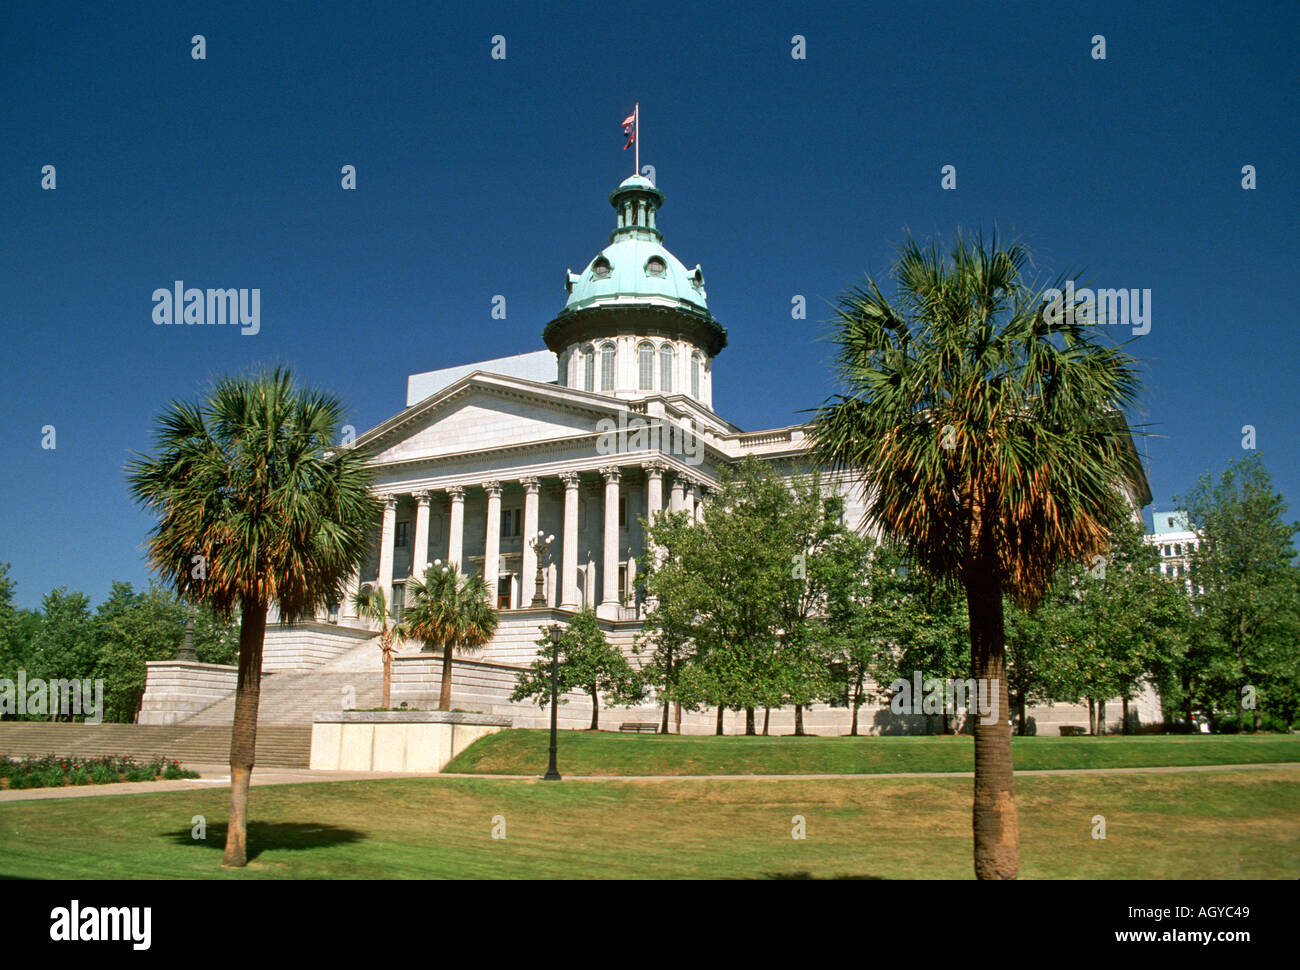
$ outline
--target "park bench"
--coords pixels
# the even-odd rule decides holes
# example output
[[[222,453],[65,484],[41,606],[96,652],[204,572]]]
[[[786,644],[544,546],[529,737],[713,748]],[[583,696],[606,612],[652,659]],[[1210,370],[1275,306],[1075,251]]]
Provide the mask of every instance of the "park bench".
[[[660,724],[651,722],[626,722],[621,724],[619,728],[620,732],[649,733],[658,733]]]

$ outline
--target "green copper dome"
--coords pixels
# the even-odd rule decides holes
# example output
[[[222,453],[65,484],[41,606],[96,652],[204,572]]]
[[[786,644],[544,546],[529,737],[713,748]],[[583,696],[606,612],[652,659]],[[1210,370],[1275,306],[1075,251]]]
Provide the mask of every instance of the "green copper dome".
[[[698,265],[689,270],[662,245],[662,234],[656,226],[657,211],[664,201],[664,195],[644,176],[634,175],[625,179],[609,198],[617,213],[617,225],[610,237],[610,243],[579,273],[568,272],[566,279],[567,298],[565,310],[572,311],[599,305],[656,304],[664,306],[687,304],[691,309],[708,311],[703,272]]]
[[[689,269],[662,245],[663,236],[657,226],[657,214],[665,197],[648,178],[636,174],[625,179],[608,198],[617,215],[609,243],[579,272],[566,272],[567,303],[542,334],[549,348],[558,353],[576,341],[617,334],[657,333],[689,340],[712,356],[726,346],[726,332],[709,313],[703,272],[698,265]]]

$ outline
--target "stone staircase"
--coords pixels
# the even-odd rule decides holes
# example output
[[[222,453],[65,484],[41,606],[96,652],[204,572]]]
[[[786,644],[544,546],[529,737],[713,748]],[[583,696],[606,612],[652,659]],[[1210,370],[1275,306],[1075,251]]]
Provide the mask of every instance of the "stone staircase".
[[[382,672],[361,670],[346,671],[311,670],[307,671],[283,671],[264,673],[262,678],[258,720],[259,730],[265,726],[303,726],[310,732],[313,714],[350,709],[379,708],[382,698]],[[188,726],[223,725],[228,728],[233,722],[235,697],[231,694],[181,723]]]
[[[163,757],[179,761],[182,765],[209,764],[229,764],[231,725],[229,721],[224,726],[160,725],[11,722],[0,723],[0,755],[14,757],[54,755],[68,758],[110,755],[128,755],[138,760]],[[259,722],[256,749],[256,764],[263,767],[308,768],[310,759],[311,726],[264,725]]]

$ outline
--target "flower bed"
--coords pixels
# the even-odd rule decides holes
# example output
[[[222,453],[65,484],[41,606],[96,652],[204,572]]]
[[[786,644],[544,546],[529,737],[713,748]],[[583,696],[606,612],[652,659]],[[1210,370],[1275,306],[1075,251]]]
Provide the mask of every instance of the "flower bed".
[[[199,773],[181,768],[178,761],[162,758],[139,762],[128,756],[104,756],[89,758],[71,758],[49,755],[42,757],[29,757],[18,759],[0,757],[0,789],[19,789],[76,785],[153,781],[159,778],[170,779],[197,778]]]

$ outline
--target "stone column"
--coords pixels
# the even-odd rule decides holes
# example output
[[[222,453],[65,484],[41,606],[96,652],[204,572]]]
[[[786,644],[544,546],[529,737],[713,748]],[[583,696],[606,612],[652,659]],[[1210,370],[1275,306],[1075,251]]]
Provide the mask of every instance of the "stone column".
[[[521,552],[520,607],[526,606],[531,602],[536,584],[538,563],[536,551],[533,546],[538,530],[538,502],[540,483],[536,477],[527,477],[520,480],[525,492],[523,516]]]
[[[701,483],[693,479],[690,486],[690,501],[692,512],[692,520],[695,522],[702,522],[703,518],[702,503],[703,505],[703,487]]]
[[[599,611],[604,618],[617,619],[619,602],[618,597],[619,502],[620,494],[620,471],[618,467],[610,466],[600,470],[605,481],[602,580],[603,592]]]
[[[501,522],[501,487],[499,481],[490,481],[483,484],[487,494],[487,514],[483,576],[489,592],[489,602],[495,606],[497,602],[499,557]]]
[[[415,493],[417,505],[412,554],[412,578],[422,582],[427,568],[430,493],[425,491]]]
[[[387,602],[391,607],[392,601],[393,560],[395,536],[395,518],[397,502],[396,496],[389,495],[383,497],[384,508],[382,521],[380,555],[378,574],[378,585],[383,591]]]
[[[649,462],[642,466],[645,472],[647,481],[647,507],[646,518],[648,522],[652,523],[656,515],[663,509],[663,479],[664,465],[659,462]]]
[[[674,513],[682,511],[685,506],[684,490],[685,484],[683,477],[680,473],[674,472],[671,488],[669,510]]]
[[[448,563],[463,572],[464,495],[465,491],[464,486],[452,486],[447,489],[450,501]]]
[[[576,610],[578,606],[577,579],[578,505],[579,474],[575,472],[564,472],[559,475],[565,487],[564,504],[561,594],[560,604],[562,608]]]

